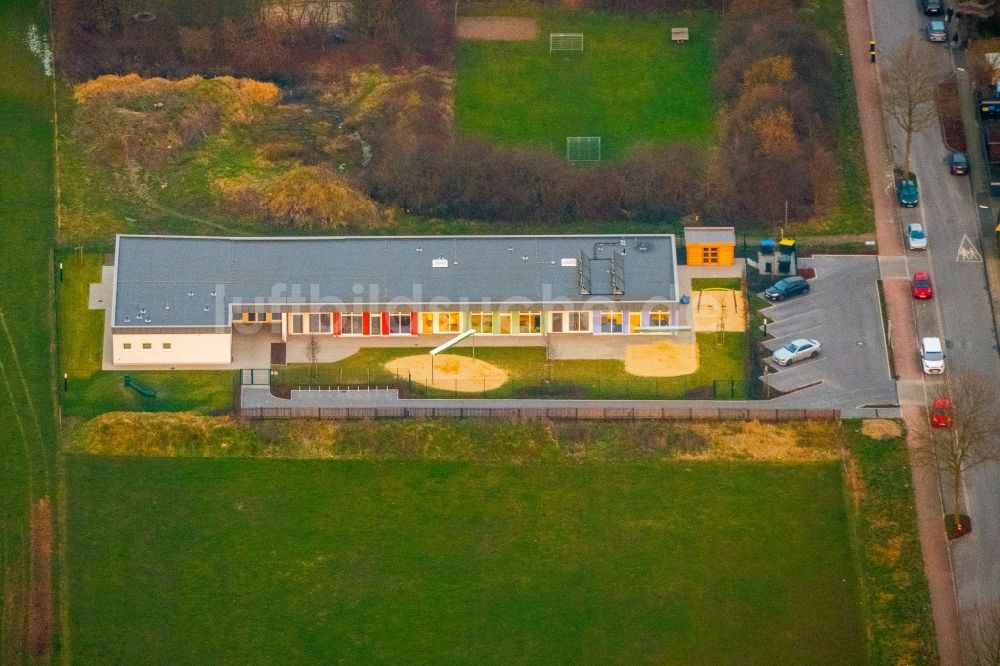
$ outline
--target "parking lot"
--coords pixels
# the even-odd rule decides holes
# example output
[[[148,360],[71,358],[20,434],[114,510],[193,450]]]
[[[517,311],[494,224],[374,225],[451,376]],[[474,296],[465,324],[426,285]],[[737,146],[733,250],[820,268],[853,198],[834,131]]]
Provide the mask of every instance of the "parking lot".
[[[767,333],[774,338],[763,343],[771,352],[798,338],[817,339],[823,346],[818,358],[804,360],[782,367],[767,358],[768,370],[764,381],[779,392],[795,392],[798,400],[815,398],[818,404],[825,400],[859,407],[863,405],[897,405],[896,389],[890,374],[877,286],[879,272],[876,256],[824,256],[803,260],[800,265],[814,268],[817,276],[810,280],[810,292],[764,308],[762,312],[767,321]]]

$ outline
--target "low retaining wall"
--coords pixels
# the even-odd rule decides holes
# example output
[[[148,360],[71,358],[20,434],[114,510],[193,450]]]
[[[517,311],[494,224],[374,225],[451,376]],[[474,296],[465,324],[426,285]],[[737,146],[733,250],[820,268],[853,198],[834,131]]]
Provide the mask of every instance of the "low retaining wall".
[[[300,418],[331,419],[428,418],[466,418],[523,420],[528,419],[645,420],[695,420],[794,421],[816,420],[840,422],[841,412],[835,409],[791,409],[700,407],[631,407],[627,408],[601,407],[424,407],[374,406],[370,407],[300,407],[294,408],[274,407],[240,408],[237,413],[240,417],[252,419],[277,419]]]

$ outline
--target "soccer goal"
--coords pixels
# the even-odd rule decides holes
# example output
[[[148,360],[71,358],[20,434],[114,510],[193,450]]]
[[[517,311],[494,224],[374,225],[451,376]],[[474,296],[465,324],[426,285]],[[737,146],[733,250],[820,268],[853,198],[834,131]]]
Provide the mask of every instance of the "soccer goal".
[[[566,152],[567,160],[571,162],[592,162],[601,160],[601,137],[597,136],[593,137],[567,137],[566,142]]]
[[[578,51],[582,52],[584,49],[584,37],[583,33],[550,33],[550,53],[556,51]]]

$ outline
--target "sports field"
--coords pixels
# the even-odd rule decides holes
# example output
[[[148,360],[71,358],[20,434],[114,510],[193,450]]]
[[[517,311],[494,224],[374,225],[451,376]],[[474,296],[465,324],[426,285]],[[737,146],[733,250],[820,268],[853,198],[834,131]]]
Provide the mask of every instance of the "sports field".
[[[713,63],[711,41],[720,19],[713,15],[691,13],[682,17],[633,19],[617,16],[578,13],[547,9],[538,16],[539,38],[531,41],[459,41],[455,90],[456,125],[465,133],[490,137],[503,144],[530,144],[549,147],[564,156],[567,136],[602,136],[602,157],[615,158],[637,141],[665,141],[707,146],[714,138],[714,101],[711,85]],[[549,52],[549,32],[584,33],[584,52]],[[691,39],[686,45],[671,44],[669,37],[671,25],[689,27]]]
[[[456,461],[305,461],[299,460],[69,457],[71,615],[74,661],[81,663],[521,663],[852,664],[862,662],[863,639],[840,468],[837,462],[802,464],[683,462],[534,462],[486,464]]]

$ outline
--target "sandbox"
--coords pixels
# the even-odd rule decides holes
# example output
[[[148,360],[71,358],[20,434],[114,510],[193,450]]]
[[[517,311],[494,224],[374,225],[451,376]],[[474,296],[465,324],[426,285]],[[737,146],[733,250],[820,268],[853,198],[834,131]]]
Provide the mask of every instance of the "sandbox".
[[[698,369],[698,351],[696,342],[683,342],[671,340],[660,340],[655,342],[626,346],[624,363],[626,372],[633,375],[647,377],[669,377],[693,374]]]
[[[696,332],[721,331],[745,331],[747,326],[746,317],[746,302],[742,293],[738,291],[724,290],[703,290],[691,292],[691,310],[693,318],[693,327]]]
[[[487,362],[464,356],[440,354],[433,359],[433,383],[432,376],[431,356],[427,353],[394,359],[385,364],[386,368],[401,378],[408,378],[415,382],[438,389],[463,392],[480,392],[495,389],[501,386],[508,380],[508,375],[502,369]]]

